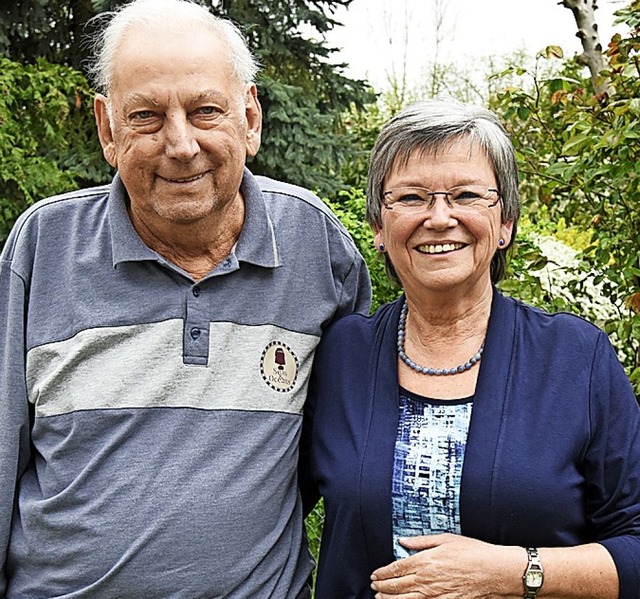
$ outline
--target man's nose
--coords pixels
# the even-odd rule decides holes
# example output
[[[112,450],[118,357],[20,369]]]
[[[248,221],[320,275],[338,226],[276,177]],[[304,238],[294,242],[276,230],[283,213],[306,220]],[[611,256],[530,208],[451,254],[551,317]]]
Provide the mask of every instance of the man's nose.
[[[173,116],[168,118],[165,124],[165,143],[167,156],[182,161],[190,161],[199,151],[199,145],[193,127],[189,121],[185,116]]]

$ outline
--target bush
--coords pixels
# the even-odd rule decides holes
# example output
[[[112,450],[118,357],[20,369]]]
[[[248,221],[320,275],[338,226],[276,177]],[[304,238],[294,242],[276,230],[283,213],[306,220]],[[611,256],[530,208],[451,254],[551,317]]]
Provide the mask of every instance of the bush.
[[[95,130],[92,107],[93,93],[82,75],[74,70],[40,60],[34,65],[25,66],[0,57],[0,246],[3,244],[18,215],[34,202],[45,197],[80,187],[104,182],[110,178],[110,168],[103,158]]]

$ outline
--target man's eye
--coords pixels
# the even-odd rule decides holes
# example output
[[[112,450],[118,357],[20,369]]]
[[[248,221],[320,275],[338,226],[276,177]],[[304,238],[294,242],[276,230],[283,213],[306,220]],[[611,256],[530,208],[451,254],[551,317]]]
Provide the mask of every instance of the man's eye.
[[[133,114],[133,119],[136,120],[146,120],[150,119],[154,117],[154,113],[152,111],[144,110],[145,111],[140,111]]]
[[[214,106],[204,106],[199,108],[196,112],[197,112],[202,115],[207,116],[214,116],[220,114],[222,111],[218,108]]]

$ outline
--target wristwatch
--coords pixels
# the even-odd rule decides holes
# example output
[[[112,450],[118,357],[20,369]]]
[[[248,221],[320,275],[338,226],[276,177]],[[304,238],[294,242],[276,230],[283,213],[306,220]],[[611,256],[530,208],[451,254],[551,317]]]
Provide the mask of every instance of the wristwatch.
[[[526,548],[528,559],[528,564],[523,576],[524,594],[524,599],[536,599],[537,594],[542,586],[544,579],[544,574],[541,562],[536,548]]]

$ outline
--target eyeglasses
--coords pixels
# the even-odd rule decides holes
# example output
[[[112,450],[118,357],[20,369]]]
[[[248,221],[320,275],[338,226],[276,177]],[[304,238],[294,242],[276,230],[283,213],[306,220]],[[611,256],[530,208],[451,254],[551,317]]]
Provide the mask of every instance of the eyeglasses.
[[[432,191],[428,189],[419,187],[403,187],[383,192],[383,204],[385,208],[403,213],[416,213],[433,208],[437,195],[443,195],[449,208],[453,208],[463,210],[485,208],[492,208],[501,201],[498,189],[477,185],[466,185],[454,187],[446,191]]]

